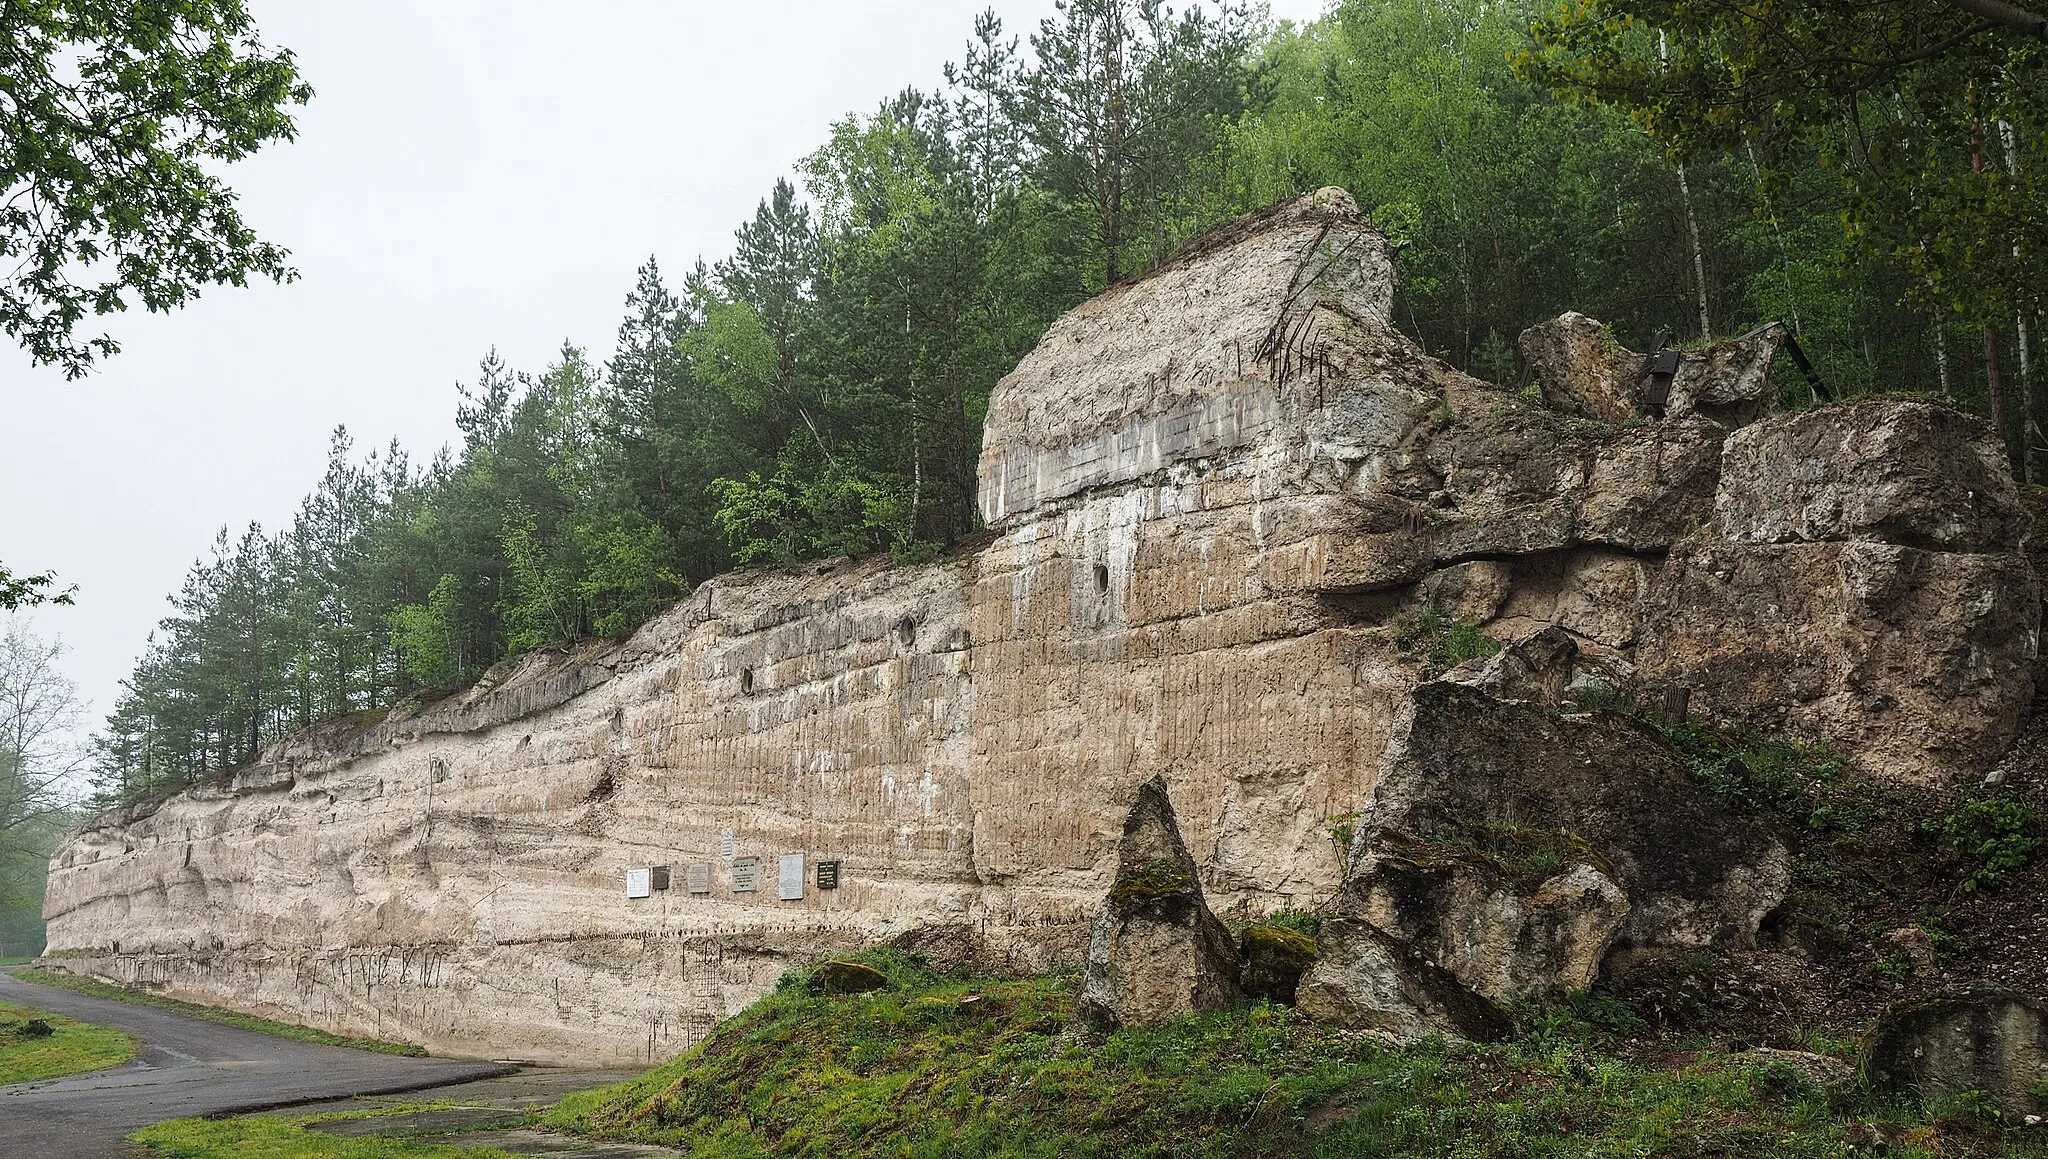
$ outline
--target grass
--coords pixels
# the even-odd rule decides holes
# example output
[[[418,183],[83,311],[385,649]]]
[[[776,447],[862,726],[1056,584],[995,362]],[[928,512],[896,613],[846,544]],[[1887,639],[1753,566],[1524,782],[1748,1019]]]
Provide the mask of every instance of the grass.
[[[58,987],[88,995],[181,1014],[239,1028],[310,1043],[404,1056],[425,1056],[425,1050],[412,1044],[340,1035],[322,1030],[144,993],[65,973],[40,969],[17,971],[15,976],[23,981]]]
[[[351,1116],[326,1115],[301,1118],[258,1116],[220,1120],[197,1118],[178,1119],[154,1125],[128,1137],[159,1155],[183,1159],[514,1159],[508,1153],[493,1149],[468,1147],[417,1139],[371,1136],[350,1138],[309,1129],[310,1124]]]
[[[1943,1119],[1854,1090],[1825,1091],[1784,1061],[1758,1063],[1709,1049],[1674,1055],[1631,1048],[1596,1000],[1537,1014],[1516,1042],[1487,1048],[1431,1042],[1400,1049],[1312,1022],[1287,1008],[1263,1005],[1097,1036],[1078,1029],[1072,980],[941,977],[898,955],[872,951],[861,958],[891,976],[891,989],[858,997],[814,997],[796,974],[697,1047],[627,1083],[567,1097],[542,1120],[545,1125],[595,1137],[669,1145],[708,1159],[758,1157],[1216,1157],[1264,1155],[1509,1157],[1740,1156],[1816,1159],[1855,1155],[1856,1132],[1881,1131],[1894,1157],[2045,1155],[2048,1144],[1966,1114]]]
[[[136,1041],[121,1032],[29,1008],[0,1002],[0,1086],[41,1080],[114,1066],[132,1059],[137,1051]],[[47,1036],[23,1032],[26,1024],[38,1020],[51,1030]]]
[[[1502,645],[1484,634],[1476,625],[1445,617],[1433,608],[1426,607],[1399,617],[1395,624],[1397,645],[1404,655],[1422,658],[1427,676],[1434,677],[1467,660],[1489,656],[1501,651]]]

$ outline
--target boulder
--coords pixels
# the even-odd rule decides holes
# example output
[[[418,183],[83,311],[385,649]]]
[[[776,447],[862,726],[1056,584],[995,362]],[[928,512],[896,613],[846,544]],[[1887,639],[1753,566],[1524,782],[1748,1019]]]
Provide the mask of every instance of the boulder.
[[[1225,1007],[1241,1000],[1239,955],[1233,937],[1205,902],[1194,861],[1182,839],[1163,778],[1156,777],[1142,785],[1124,824],[1116,878],[1093,925],[1079,1002],[1082,1015],[1098,1026],[1146,1024]]]
[[[1622,346],[1605,325],[1583,314],[1569,312],[1525,330],[1516,342],[1525,364],[1536,380],[1546,407],[1567,414],[1617,425],[1647,412],[1646,387],[1651,358]],[[1679,353],[1659,419],[1704,418],[1733,428],[1755,421],[1774,410],[1777,399],[1771,373],[1773,359],[1789,335],[1783,324],[1770,324],[1744,335]]]
[[[1487,657],[1468,660],[1442,675],[1445,681],[1479,689],[1504,699],[1535,701],[1551,705],[1559,704],[1573,684],[1580,650],[1569,632],[1553,625],[1532,634]]]
[[[1952,1096],[1974,1091],[1990,1096],[2004,1112],[2019,1118],[2048,1109],[2048,1006],[2000,988],[1977,988],[1887,1012],[1878,1019],[1866,1069],[1873,1086],[1889,1093],[1927,1098]]]
[[[1495,1004],[1473,993],[1451,973],[1427,961],[1367,921],[1342,917],[1325,920],[1316,962],[1299,983],[1296,1008],[1317,1019],[1350,1028],[1379,1031],[1407,1040],[1436,1036],[1494,1042],[1512,1034],[1512,1023]]]
[[[1532,374],[1547,407],[1560,412],[1607,423],[1621,423],[1637,415],[1639,385],[1645,358],[1621,346],[1607,326],[1584,314],[1569,312],[1529,328],[1517,338],[1517,347],[1528,371]]]
[[[1636,656],[1638,676],[1647,683],[1687,687],[1695,710],[1769,734],[1794,736],[1830,745],[1868,774],[1898,783],[1942,784],[1950,775],[1987,769],[2020,733],[2032,695],[2040,606],[2036,577],[2023,554],[1935,551],[1871,541],[1734,544],[1703,533],[1674,549],[1640,610],[1642,632]]]
[[[1947,407],[1915,402],[1873,401],[1806,411],[1740,430],[1727,439],[1716,507],[1722,538],[1734,543],[1806,543],[1853,540],[1886,543],[1932,551],[2009,552],[2017,550],[2031,526],[1993,428],[1984,420]]]
[[[1773,358],[1790,334],[1782,324],[1772,323],[1742,336],[1717,342],[1697,350],[1682,352],[1664,409],[1664,418],[1675,419],[1698,415],[1735,428],[1758,420],[1776,408],[1777,394],[1771,373]]]
[[[1447,679],[1418,686],[1407,740],[1392,747],[1366,814],[1372,820],[1359,838],[1356,872],[1346,885],[1337,923],[1326,925],[1320,955],[1300,986],[1300,1007],[1347,1023],[1402,1034],[1469,1034],[1500,1019],[1500,1007],[1523,998],[1583,990],[1625,951],[1753,947],[1761,920],[1783,900],[1789,884],[1789,854],[1767,828],[1708,795],[1655,731],[1631,718],[1603,712],[1561,716],[1540,703],[1511,699]]]

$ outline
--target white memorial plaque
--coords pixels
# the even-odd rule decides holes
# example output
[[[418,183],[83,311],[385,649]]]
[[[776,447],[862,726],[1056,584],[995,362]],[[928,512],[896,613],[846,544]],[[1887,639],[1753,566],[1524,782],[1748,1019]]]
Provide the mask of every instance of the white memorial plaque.
[[[780,860],[778,900],[802,900],[804,893],[805,859],[803,854],[784,855]]]
[[[625,875],[626,893],[629,898],[648,898],[651,894],[651,873],[649,868],[635,868],[627,870]]]
[[[694,895],[711,893],[711,863],[696,863],[688,866],[688,892]]]
[[[759,859],[755,857],[737,858],[732,862],[731,871],[732,889],[734,893],[746,893],[757,892],[760,887],[760,870]]]
[[[734,857],[734,837],[732,829],[728,828],[721,831],[720,840],[720,858],[729,861]]]

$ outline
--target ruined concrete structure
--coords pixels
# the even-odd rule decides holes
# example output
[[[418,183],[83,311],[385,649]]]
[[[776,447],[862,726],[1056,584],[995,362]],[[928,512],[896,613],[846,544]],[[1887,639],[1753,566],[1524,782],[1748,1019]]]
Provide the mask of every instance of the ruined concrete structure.
[[[100,817],[70,836],[53,861],[47,907],[53,962],[127,984],[453,1053],[610,1064],[672,1055],[811,957],[891,936],[942,937],[996,969],[1078,966],[1139,785],[1163,777],[1208,901],[1219,912],[1319,905],[1337,893],[1354,851],[1342,842],[1390,768],[1408,785],[1431,766],[1409,741],[1421,685],[1437,673],[1418,613],[1475,624],[1504,643],[1560,628],[1579,654],[1572,678],[1646,696],[1684,687],[1695,711],[1832,741],[1870,775],[1924,782],[1985,765],[2015,737],[2030,699],[2038,598],[2019,540],[2028,526],[1987,428],[1921,403],[1872,402],[1744,423],[1772,399],[1747,370],[1733,400],[1613,423],[1547,408],[1539,395],[1480,383],[1425,356],[1391,327],[1391,249],[1340,191],[1327,190],[1228,225],[1145,278],[1117,286],[1062,318],[993,396],[980,468],[989,540],[928,566],[846,561],[716,579],[626,640],[531,655],[499,683],[368,726],[341,723],[294,738],[227,781]],[[1577,965],[1651,910],[1638,898],[1574,911]],[[669,866],[668,888],[628,897],[628,870]],[[801,898],[781,900],[776,868],[802,854]],[[1516,978],[1513,955],[1472,961],[1473,978]],[[1690,383],[1719,363],[1757,365],[1726,349],[1694,355]],[[1468,700],[1431,693],[1430,729],[1458,732],[1443,714]],[[1585,344],[1530,342],[1532,367]],[[735,888],[748,857],[762,859],[758,893]],[[837,887],[819,890],[815,867],[839,861]],[[1553,750],[1571,730],[1540,723]]]

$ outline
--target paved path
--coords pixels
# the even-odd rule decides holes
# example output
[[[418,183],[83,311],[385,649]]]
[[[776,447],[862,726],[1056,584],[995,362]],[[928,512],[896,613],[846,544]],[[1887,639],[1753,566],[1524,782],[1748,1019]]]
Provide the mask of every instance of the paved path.
[[[23,982],[0,970],[0,999],[123,1030],[144,1044],[136,1060],[117,1068],[0,1088],[0,1156],[39,1159],[125,1159],[140,1152],[122,1139],[140,1127],[170,1118],[255,1109],[352,1096],[423,1089],[512,1072],[518,1068],[498,1063],[402,1057],[303,1043],[177,1014]]]

